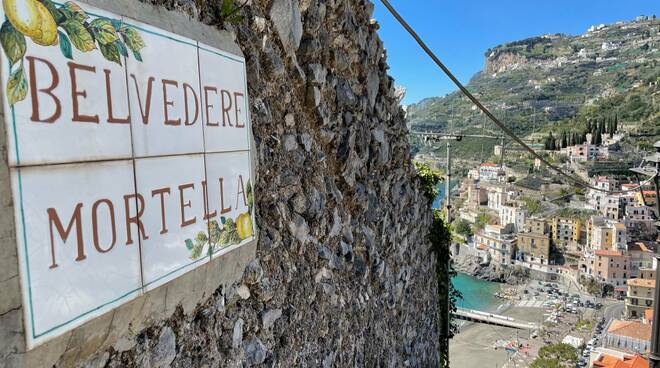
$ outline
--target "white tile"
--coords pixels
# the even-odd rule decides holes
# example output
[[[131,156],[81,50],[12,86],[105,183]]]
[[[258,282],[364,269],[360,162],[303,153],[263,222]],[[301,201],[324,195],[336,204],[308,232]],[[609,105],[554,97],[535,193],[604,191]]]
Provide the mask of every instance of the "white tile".
[[[205,180],[204,159],[202,154],[194,155],[137,159],[135,163],[137,191],[144,199],[144,210],[143,221],[148,239],[141,240],[144,283],[147,289],[152,289],[201,265],[209,260],[208,232],[207,221],[205,220],[203,184]]]
[[[201,89],[204,112],[205,152],[221,152],[243,150],[248,150],[250,146],[249,141],[250,134],[249,109],[245,71],[245,63],[242,57],[235,56],[200,43],[199,58],[201,82]]]
[[[15,208],[26,326],[29,346],[31,346],[81,324],[138,295],[141,287],[139,255],[139,243],[135,240],[131,245],[128,239],[125,199],[134,196],[134,179],[131,161],[114,161],[102,163],[59,165],[12,169],[12,186],[16,203]],[[129,203],[129,210],[134,215],[135,208]],[[135,234],[137,230],[134,225],[131,231]]]
[[[91,44],[92,49],[84,53],[72,45],[71,59],[65,57],[59,45],[66,44],[70,37],[61,35],[68,33],[61,27],[57,45],[42,46],[27,38],[26,53],[21,62],[17,61],[11,71],[18,72],[22,64],[28,86],[25,98],[16,102],[11,109],[6,92],[3,102],[9,139],[9,160],[11,166],[51,163],[79,162],[91,160],[130,158],[131,154],[130,125],[127,119],[129,114],[125,69],[120,64],[107,60],[101,52],[99,44]],[[114,20],[118,17],[87,5],[80,5],[89,14],[89,23],[101,16]],[[5,92],[10,76],[9,58],[2,51],[2,87]],[[5,13],[0,9],[0,19],[5,19]],[[109,94],[113,104],[107,103]]]
[[[215,235],[211,237],[214,255],[220,255],[231,249],[244,244],[254,239],[254,212],[250,203],[254,203],[253,194],[249,152],[233,152],[229,153],[206,154],[209,205],[210,223],[210,230],[214,235],[214,228],[221,229],[220,235]]]
[[[140,32],[146,46],[141,50],[141,62],[130,54],[127,61],[128,83],[133,124],[133,143],[136,157],[149,157],[176,154],[203,153],[202,104],[201,95],[199,91],[199,79],[196,41],[188,39],[130,19],[125,19],[126,24],[135,28]]]

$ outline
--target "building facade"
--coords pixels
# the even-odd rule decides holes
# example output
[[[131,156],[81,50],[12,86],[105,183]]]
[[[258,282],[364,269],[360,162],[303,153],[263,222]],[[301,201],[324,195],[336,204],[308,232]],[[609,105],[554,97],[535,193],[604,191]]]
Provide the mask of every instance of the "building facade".
[[[625,301],[625,310],[627,318],[642,318],[645,314],[646,309],[653,308],[653,304],[655,284],[655,279],[631,279],[627,281],[628,288]]]
[[[592,274],[598,281],[609,284],[615,287],[626,286],[626,282],[630,277],[630,256],[627,255],[620,251],[606,250],[597,250],[594,252],[593,265],[593,272]]]

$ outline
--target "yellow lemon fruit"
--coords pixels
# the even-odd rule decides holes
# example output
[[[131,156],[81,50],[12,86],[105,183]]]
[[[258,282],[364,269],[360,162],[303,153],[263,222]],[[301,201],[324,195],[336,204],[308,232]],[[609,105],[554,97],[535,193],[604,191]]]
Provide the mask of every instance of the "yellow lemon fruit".
[[[39,5],[43,6],[42,4],[34,0],[3,0],[3,7],[5,14],[12,25],[21,33],[29,37],[34,37],[39,36],[42,32],[40,29],[42,23],[41,14],[39,9]]]
[[[252,236],[253,234],[252,220],[249,213],[240,214],[236,220],[237,231],[240,239],[243,240],[248,238]]]
[[[46,7],[40,2],[36,2],[36,6],[40,15],[40,20],[41,20],[39,28],[40,34],[32,37],[32,40],[39,45],[48,46],[57,44],[58,37],[57,32],[57,25],[53,17]]]

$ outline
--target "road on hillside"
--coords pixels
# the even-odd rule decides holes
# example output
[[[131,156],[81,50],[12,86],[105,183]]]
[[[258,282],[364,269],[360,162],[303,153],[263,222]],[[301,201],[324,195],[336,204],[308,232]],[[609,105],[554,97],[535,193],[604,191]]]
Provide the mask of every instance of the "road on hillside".
[[[605,305],[603,313],[606,323],[606,325],[609,320],[621,318],[623,314],[625,307],[624,302],[622,301],[618,301],[606,306]]]

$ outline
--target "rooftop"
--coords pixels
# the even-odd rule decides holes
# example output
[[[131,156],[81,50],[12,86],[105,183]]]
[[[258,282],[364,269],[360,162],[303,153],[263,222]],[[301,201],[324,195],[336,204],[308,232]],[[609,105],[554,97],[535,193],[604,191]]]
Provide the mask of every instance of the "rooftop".
[[[603,368],[648,368],[649,364],[647,360],[640,355],[630,356],[626,356],[622,359],[609,355],[603,353],[593,364],[594,367]]]
[[[649,252],[649,250],[647,246],[642,242],[637,242],[629,244],[628,245],[628,251],[634,251]]]
[[[629,286],[634,286],[647,287],[651,288],[655,287],[655,280],[643,279],[630,279],[626,281]]]
[[[596,255],[601,256],[605,256],[614,257],[623,256],[623,253],[619,251],[607,250],[596,250],[595,253]]]
[[[610,325],[607,331],[608,334],[627,337],[635,339],[651,341],[652,331],[651,325],[643,323],[639,321],[632,321],[614,320]]]

